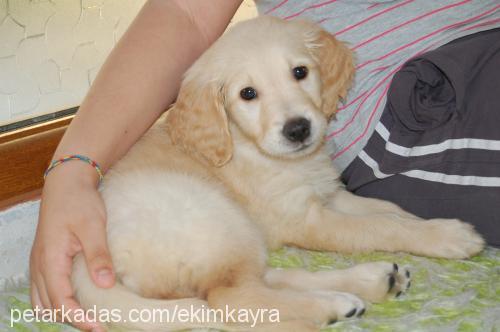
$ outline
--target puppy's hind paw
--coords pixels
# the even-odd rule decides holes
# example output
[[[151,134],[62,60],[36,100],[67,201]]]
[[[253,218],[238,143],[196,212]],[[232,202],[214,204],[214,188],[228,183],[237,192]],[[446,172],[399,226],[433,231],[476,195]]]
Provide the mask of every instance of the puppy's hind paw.
[[[407,268],[401,267],[397,263],[381,262],[370,262],[356,265],[348,270],[350,272],[353,292],[368,301],[378,303],[393,297],[398,297],[407,291],[411,283],[411,273]]]
[[[366,312],[365,302],[355,295],[348,293],[334,291],[318,290],[316,291],[312,291],[316,297],[321,298],[323,303],[328,307],[330,313],[326,324],[330,325],[335,323],[335,321],[353,319],[361,316]]]
[[[411,285],[411,275],[410,271],[406,268],[401,268],[395,263],[393,263],[393,272],[389,273],[388,280],[388,290],[387,295],[392,296],[399,297],[409,289]]]

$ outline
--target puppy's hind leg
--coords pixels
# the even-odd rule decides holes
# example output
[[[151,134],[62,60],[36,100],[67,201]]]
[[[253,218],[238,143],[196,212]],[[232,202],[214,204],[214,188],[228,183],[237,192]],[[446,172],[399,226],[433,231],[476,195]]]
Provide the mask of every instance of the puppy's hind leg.
[[[144,330],[151,331],[171,331],[204,327],[225,328],[223,324],[207,324],[195,321],[187,321],[175,313],[182,311],[189,312],[208,309],[208,303],[204,300],[196,298],[172,299],[155,299],[143,297],[131,291],[118,281],[113,287],[105,289],[97,287],[89,276],[83,256],[80,254],[75,257],[72,276],[75,293],[77,299],[85,310],[95,309],[100,314],[94,317],[104,324],[109,324],[129,330],[140,331]],[[107,317],[104,313],[112,314]]]
[[[356,265],[350,268],[340,270],[311,272],[300,269],[267,269],[264,280],[269,286],[279,288],[292,288],[298,290],[312,290],[316,289],[340,291],[354,294],[365,300],[372,302],[381,302],[391,297],[398,296],[405,292],[410,287],[410,272],[406,269],[394,263],[382,262],[375,262]]]
[[[234,318],[248,316],[256,318],[249,325],[256,324],[262,327],[271,326],[276,330],[288,325],[284,330],[290,330],[291,326],[298,324],[302,325],[312,323],[318,327],[327,324],[332,321],[347,319],[364,312],[365,308],[364,302],[354,295],[340,292],[318,290],[304,291],[289,289],[273,289],[268,287],[259,280],[257,281],[247,282],[241,285],[233,287],[220,287],[210,291],[207,298],[210,308],[236,311],[233,317],[224,317],[229,321],[225,323],[245,323],[230,321]],[[243,316],[237,314],[243,312]]]

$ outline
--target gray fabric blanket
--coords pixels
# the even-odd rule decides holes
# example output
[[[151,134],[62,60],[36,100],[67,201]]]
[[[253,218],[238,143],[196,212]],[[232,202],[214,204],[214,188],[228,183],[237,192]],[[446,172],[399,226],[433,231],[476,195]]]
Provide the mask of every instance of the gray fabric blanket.
[[[494,29],[458,39],[437,49],[415,58],[405,64],[392,81],[384,111],[374,133],[365,147],[354,161],[342,174],[348,189],[359,195],[379,198],[392,201],[409,211],[424,218],[438,217],[449,218],[459,218],[475,225],[491,245],[500,247],[500,29]]]

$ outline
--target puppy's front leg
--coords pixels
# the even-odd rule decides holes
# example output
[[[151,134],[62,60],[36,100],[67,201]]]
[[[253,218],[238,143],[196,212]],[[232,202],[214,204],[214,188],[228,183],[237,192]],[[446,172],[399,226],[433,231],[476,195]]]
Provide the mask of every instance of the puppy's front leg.
[[[338,189],[328,203],[327,206],[330,209],[344,212],[350,214],[368,215],[381,214],[390,214],[405,218],[420,220],[422,219],[404,210],[397,205],[391,202],[373,198],[368,198],[354,195],[354,194],[344,189]]]
[[[270,268],[265,272],[264,280],[269,286],[279,288],[290,288],[300,290],[331,290],[345,292],[354,294],[365,300],[372,302],[381,302],[391,297],[398,296],[406,291],[410,286],[410,272],[403,267],[399,267],[396,263],[382,262],[371,262],[369,263],[359,264],[349,268],[337,270],[312,272],[301,269],[274,269]]]
[[[305,222],[293,232],[292,244],[308,249],[334,251],[347,253],[380,250],[392,252],[401,251],[424,256],[450,258],[467,258],[481,251],[484,246],[484,241],[474,230],[472,226],[458,220],[446,219],[435,219],[427,221],[413,219],[391,214],[385,215],[380,214],[368,215],[351,214],[326,208],[318,201],[312,201],[309,206]]]

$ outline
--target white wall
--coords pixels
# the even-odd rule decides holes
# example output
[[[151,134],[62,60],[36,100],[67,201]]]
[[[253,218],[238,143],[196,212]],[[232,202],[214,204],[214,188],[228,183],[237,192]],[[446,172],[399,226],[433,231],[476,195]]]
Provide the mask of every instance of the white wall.
[[[142,0],[0,0],[0,122],[11,122],[18,119],[68,108],[79,104],[108,53],[126,29],[145,1]]]

